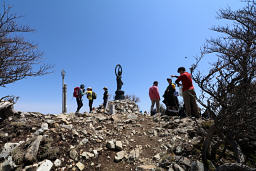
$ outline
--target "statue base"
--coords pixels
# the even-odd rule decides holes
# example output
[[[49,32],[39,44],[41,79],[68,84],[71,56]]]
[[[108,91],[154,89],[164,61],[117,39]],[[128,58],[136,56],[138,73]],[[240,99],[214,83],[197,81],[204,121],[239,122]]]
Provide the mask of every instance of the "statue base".
[[[120,90],[118,90],[114,93],[116,94],[115,99],[116,100],[124,100],[125,99],[124,95],[124,91]]]

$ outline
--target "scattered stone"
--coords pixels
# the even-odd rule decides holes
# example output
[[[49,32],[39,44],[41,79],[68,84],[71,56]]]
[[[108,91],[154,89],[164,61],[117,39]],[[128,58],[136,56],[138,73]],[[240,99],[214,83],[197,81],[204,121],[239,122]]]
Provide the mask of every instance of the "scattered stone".
[[[79,161],[76,165],[77,167],[80,171],[84,170],[85,167],[84,164],[83,164],[80,162]]]
[[[137,167],[137,171],[155,171],[156,170],[156,166],[154,165],[141,165]]]
[[[115,162],[119,162],[123,159],[125,155],[125,151],[121,151],[117,153],[116,152],[115,161]]]
[[[160,154],[156,154],[153,158],[154,160],[158,161],[162,158],[160,158]]]
[[[17,167],[15,163],[13,162],[12,157],[13,156],[9,156],[3,163],[0,163],[0,171],[4,171],[15,170],[13,169]]]
[[[177,146],[175,150],[175,154],[179,155],[182,154],[182,147],[181,146]]]
[[[83,152],[81,155],[81,156],[86,158],[88,161],[91,157],[92,159],[95,155],[92,153],[87,152]]]
[[[36,161],[37,157],[37,155],[40,143],[42,140],[43,136],[41,135],[40,134],[32,144],[31,142],[31,144],[27,151],[25,155],[25,160],[30,161],[28,162],[32,162]]]
[[[191,164],[191,171],[204,171],[204,164],[198,161],[193,161]]]
[[[99,155],[97,150],[93,150],[94,157],[97,158],[98,158],[98,154]]]
[[[106,145],[107,148],[111,150],[115,150],[115,143],[112,139],[111,141],[108,141]]]
[[[81,140],[80,145],[86,145],[88,143],[88,139],[86,138],[85,138]]]
[[[53,164],[50,160],[46,160],[44,161],[43,161],[41,165],[38,167],[37,171],[50,171],[53,165]]]
[[[121,141],[116,141],[115,148],[115,149],[119,151],[123,150],[123,146]]]
[[[74,149],[73,148],[70,152],[70,155],[71,159],[76,160],[77,160],[78,156],[78,154],[76,150]]]
[[[173,166],[174,170],[177,171],[185,171],[182,167],[175,163]]]
[[[18,147],[19,143],[6,143],[3,148],[1,153],[0,154],[0,159],[3,158],[4,158],[8,157],[11,152],[17,147]]]
[[[43,131],[48,130],[48,123],[42,123],[41,128]]]
[[[54,166],[56,167],[60,167],[62,162],[61,161],[60,159],[56,159],[54,162]]]
[[[133,161],[139,158],[140,154],[140,149],[136,148],[136,149],[131,151],[129,155],[129,159]]]

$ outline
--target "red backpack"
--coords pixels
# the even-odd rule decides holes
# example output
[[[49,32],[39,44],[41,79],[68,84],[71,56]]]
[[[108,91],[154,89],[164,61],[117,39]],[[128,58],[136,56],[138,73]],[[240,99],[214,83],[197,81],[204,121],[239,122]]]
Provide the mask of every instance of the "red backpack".
[[[79,97],[80,92],[80,88],[78,87],[76,87],[74,88],[73,97]]]

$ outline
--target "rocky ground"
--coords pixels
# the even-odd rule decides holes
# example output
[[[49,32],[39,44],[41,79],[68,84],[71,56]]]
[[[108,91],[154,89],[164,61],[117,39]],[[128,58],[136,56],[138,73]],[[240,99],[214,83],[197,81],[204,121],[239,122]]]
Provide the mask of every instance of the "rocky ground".
[[[201,151],[203,139],[206,130],[212,122],[201,119],[182,118],[156,115],[152,117],[150,116],[132,112],[120,113],[109,115],[102,113],[98,110],[98,113],[46,115],[32,112],[27,113],[21,112],[15,112],[4,119],[0,120],[0,150],[0,170],[24,170],[28,171],[35,170],[45,171],[50,170],[72,170],[76,171],[89,170],[117,171],[134,170],[142,171],[151,170],[173,170],[178,171],[189,170],[200,171],[205,169],[201,161]]]

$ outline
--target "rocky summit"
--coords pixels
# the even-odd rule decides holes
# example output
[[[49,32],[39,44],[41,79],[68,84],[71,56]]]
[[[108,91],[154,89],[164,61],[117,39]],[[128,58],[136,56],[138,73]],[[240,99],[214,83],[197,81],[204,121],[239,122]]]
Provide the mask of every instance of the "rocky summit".
[[[148,171],[160,170],[177,171],[189,170],[198,171],[204,171],[204,166],[201,160],[201,148],[205,133],[212,121],[206,121],[201,119],[181,118],[174,116],[165,116],[157,115],[153,116],[143,115],[137,112],[134,113],[130,112],[129,104],[123,104],[123,106],[128,106],[126,112],[118,112],[112,115],[101,113],[87,114],[50,114],[46,115],[33,112],[16,112],[12,110],[12,105],[8,103],[1,108],[0,117],[1,115],[0,127],[0,170],[22,170],[27,171],[36,170],[40,171],[61,170],[65,171],[67,170],[80,171],[84,170],[123,171],[127,170]]]

